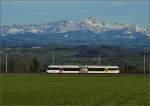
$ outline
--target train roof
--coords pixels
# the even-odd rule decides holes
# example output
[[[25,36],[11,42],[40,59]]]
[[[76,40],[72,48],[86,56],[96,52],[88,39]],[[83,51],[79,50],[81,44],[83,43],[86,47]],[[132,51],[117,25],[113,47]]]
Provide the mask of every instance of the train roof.
[[[52,68],[78,68],[82,67],[95,68],[120,68],[117,66],[108,66],[94,65],[50,65],[47,67]]]
[[[117,66],[107,66],[95,65],[86,65],[83,67],[94,68],[120,68]]]
[[[80,68],[80,66],[76,65],[50,65],[47,67],[60,68]]]

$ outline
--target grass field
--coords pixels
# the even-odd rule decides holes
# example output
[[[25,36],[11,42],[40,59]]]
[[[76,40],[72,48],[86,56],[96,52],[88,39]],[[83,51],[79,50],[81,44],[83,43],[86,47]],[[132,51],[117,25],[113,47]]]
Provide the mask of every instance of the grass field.
[[[33,75],[15,74],[11,75],[11,74],[6,75],[2,74],[0,80],[0,89],[1,87],[0,94],[0,102],[1,106],[8,105],[16,105],[21,106],[19,105],[24,105],[37,106],[35,105],[44,106],[84,106],[82,105],[91,106],[149,106],[150,94],[149,85],[150,77],[146,76],[133,76],[135,75],[129,76],[110,76],[108,77],[107,75],[103,76],[95,75],[61,75]]]

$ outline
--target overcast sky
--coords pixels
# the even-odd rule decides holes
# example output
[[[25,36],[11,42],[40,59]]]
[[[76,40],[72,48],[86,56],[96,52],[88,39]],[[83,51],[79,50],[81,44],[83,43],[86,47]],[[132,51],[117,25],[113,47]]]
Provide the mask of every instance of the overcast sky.
[[[123,2],[119,1],[114,1],[109,0],[105,1],[89,1],[87,0],[83,1],[77,0],[79,1],[65,1],[61,0],[55,1],[46,1],[48,0],[42,1],[35,1],[25,1],[25,0],[18,2],[20,1],[13,1],[7,0],[9,1],[2,1],[1,4],[1,23],[2,25],[21,24],[37,24],[42,23],[55,21],[65,19],[73,20],[77,19],[80,20],[85,19],[91,16],[97,18],[103,19],[110,22],[127,23],[138,24],[142,26],[148,26],[149,24],[149,1],[147,0],[143,1],[135,0],[132,1],[128,0],[125,3],[125,0]]]

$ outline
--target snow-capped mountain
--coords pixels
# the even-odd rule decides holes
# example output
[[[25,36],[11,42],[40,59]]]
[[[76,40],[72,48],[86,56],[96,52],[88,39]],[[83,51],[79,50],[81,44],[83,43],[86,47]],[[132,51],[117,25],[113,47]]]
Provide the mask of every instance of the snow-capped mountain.
[[[10,34],[14,35],[20,33],[18,34],[31,33],[40,34],[45,33],[43,34],[50,33],[61,33],[70,31],[85,30],[89,30],[94,32],[98,34],[106,31],[113,30],[123,30],[125,31],[124,34],[131,34],[133,32],[139,32],[143,33],[148,36],[150,36],[149,31],[146,29],[137,25],[129,24],[123,24],[113,23],[109,23],[103,20],[97,19],[90,17],[88,19],[82,20],[75,20],[73,21],[63,20],[51,23],[43,23],[38,25],[34,24],[30,25],[21,25],[17,24],[8,26],[8,25],[0,27],[0,34],[3,36]]]
[[[56,43],[86,43],[107,44],[107,43],[114,44],[119,44],[128,45],[129,42],[135,45],[149,45],[150,43],[150,30],[148,27],[147,29],[138,25],[130,24],[126,24],[112,23],[99,19],[97,19],[90,17],[84,20],[62,20],[55,22],[49,22],[40,24],[22,25],[17,24],[13,25],[9,25],[1,26],[0,29],[0,42],[7,43],[17,42],[30,43],[47,43],[51,42]]]

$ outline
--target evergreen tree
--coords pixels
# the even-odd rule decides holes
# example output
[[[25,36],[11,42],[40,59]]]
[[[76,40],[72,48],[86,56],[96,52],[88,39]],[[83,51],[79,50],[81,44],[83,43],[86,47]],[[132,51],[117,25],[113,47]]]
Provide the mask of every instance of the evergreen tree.
[[[31,74],[32,73],[36,73],[40,72],[40,66],[38,60],[35,58],[33,58],[31,62],[30,69]]]

